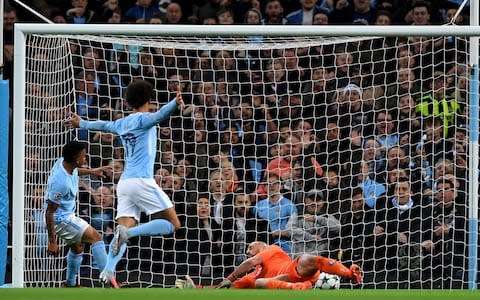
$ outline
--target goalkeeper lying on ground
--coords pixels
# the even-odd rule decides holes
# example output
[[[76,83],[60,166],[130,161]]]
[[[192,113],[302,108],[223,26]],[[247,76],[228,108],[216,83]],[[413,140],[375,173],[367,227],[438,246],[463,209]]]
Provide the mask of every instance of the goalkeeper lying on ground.
[[[294,289],[299,290],[306,289],[310,289],[317,280],[320,272],[324,272],[337,275],[349,279],[354,283],[362,283],[362,277],[361,270],[358,265],[353,264],[348,268],[338,261],[324,257],[305,254],[299,256],[293,261],[288,254],[279,247],[275,245],[268,245],[263,242],[256,241],[251,243],[248,247],[247,254],[249,258],[239,265],[234,272],[233,272],[216,287],[219,288],[256,288],[279,289]],[[186,280],[177,280],[176,285],[179,288],[196,288],[190,277],[186,276]],[[254,271],[250,272],[254,267]]]

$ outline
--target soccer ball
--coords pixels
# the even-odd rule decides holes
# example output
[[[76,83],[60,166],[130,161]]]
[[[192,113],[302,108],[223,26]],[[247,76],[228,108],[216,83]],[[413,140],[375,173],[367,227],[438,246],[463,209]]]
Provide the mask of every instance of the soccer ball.
[[[318,280],[316,281],[315,288],[320,289],[339,289],[340,287],[340,277],[337,275],[322,272],[319,276]]]

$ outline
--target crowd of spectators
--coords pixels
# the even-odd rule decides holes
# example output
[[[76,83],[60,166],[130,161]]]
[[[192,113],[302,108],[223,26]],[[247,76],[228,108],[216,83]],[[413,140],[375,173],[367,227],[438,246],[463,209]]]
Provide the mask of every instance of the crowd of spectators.
[[[141,239],[137,243],[142,247],[130,249],[127,258],[144,260],[120,266],[129,269],[145,269],[151,272],[178,275],[187,274],[208,284],[218,282],[245,258],[246,245],[256,239],[277,244],[293,256],[306,252],[336,258],[340,256],[346,264],[357,263],[365,270],[365,287],[406,287],[441,288],[462,287],[465,283],[467,227],[465,197],[468,110],[466,41],[460,38],[386,38],[297,47],[290,45],[274,50],[185,50],[162,48],[158,42],[151,47],[70,40],[76,90],[70,99],[72,109],[84,118],[113,120],[129,112],[122,97],[127,84],[137,78],[147,79],[155,88],[152,111],[171,100],[177,88],[181,86],[187,106],[182,112],[160,125],[155,180],[172,198],[183,227],[170,237]],[[242,24],[276,24],[309,25],[346,24],[372,25],[409,24],[413,26],[449,23],[459,4],[454,1],[337,0],[263,1],[248,0],[166,1],[73,0],[67,1],[36,1],[39,9],[55,23]],[[80,213],[109,239],[114,228],[115,188],[123,168],[123,154],[119,137],[106,133],[76,131],[76,138],[89,142],[90,166],[112,165],[112,172],[106,178],[82,179],[80,186]],[[44,120],[27,118],[27,134],[48,133]],[[35,170],[41,155],[27,136],[29,170]],[[6,9],[3,24],[19,22],[15,9]],[[26,96],[41,96],[41,84],[29,83]],[[456,20],[458,24],[469,24],[464,11]],[[9,36],[5,34],[5,57],[9,55]],[[248,41],[257,44],[265,37],[258,36]],[[37,200],[32,208],[41,208]]]

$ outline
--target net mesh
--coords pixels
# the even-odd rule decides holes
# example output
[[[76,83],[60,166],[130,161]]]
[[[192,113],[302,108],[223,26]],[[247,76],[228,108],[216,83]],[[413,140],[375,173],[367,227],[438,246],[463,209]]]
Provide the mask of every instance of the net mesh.
[[[117,267],[117,279],[129,286],[173,286],[176,277],[188,274],[198,283],[209,285],[217,283],[245,258],[246,245],[254,240],[262,240],[280,245],[294,257],[304,252],[342,259],[345,264],[358,263],[365,271],[365,287],[384,288],[462,288],[466,283],[467,206],[465,196],[466,184],[468,59],[466,39],[455,37],[427,38],[367,38],[295,37],[282,38],[254,37],[182,37],[78,36],[28,35],[27,40],[26,74],[25,281],[27,286],[58,286],[65,278],[65,262],[62,256],[55,258],[46,256],[46,231],[44,223],[43,197],[49,172],[66,141],[74,138],[88,142],[89,163],[91,167],[111,165],[113,171],[105,178],[81,177],[77,213],[101,232],[107,245],[111,241],[116,204],[115,189],[123,168],[123,149],[118,137],[107,133],[68,130],[61,125],[71,110],[89,120],[114,120],[130,113],[123,98],[128,83],[138,78],[148,80],[155,88],[152,112],[173,98],[177,85],[181,85],[187,108],[159,126],[158,153],[155,165],[155,179],[173,200],[183,227],[173,235],[164,237],[143,237],[131,240],[125,257]],[[98,271],[87,246],[80,274],[81,285],[98,286]]]

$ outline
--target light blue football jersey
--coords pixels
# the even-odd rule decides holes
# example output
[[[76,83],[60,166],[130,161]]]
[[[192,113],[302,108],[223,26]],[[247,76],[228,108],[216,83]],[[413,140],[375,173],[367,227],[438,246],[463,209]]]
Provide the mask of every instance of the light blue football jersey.
[[[53,215],[56,223],[60,222],[67,216],[75,213],[76,205],[76,197],[79,186],[79,180],[78,171],[76,167],[70,175],[63,166],[63,157],[57,160],[51,170],[47,183],[47,188],[45,194],[45,203],[47,200],[60,205]]]
[[[125,151],[125,167],[120,179],[137,178],[153,178],[154,161],[157,149],[157,132],[156,125],[166,119],[177,110],[176,100],[174,99],[164,106],[158,111],[154,113],[144,112],[137,112],[115,121],[92,121],[80,120],[80,128],[109,132],[116,134],[120,137]]]

